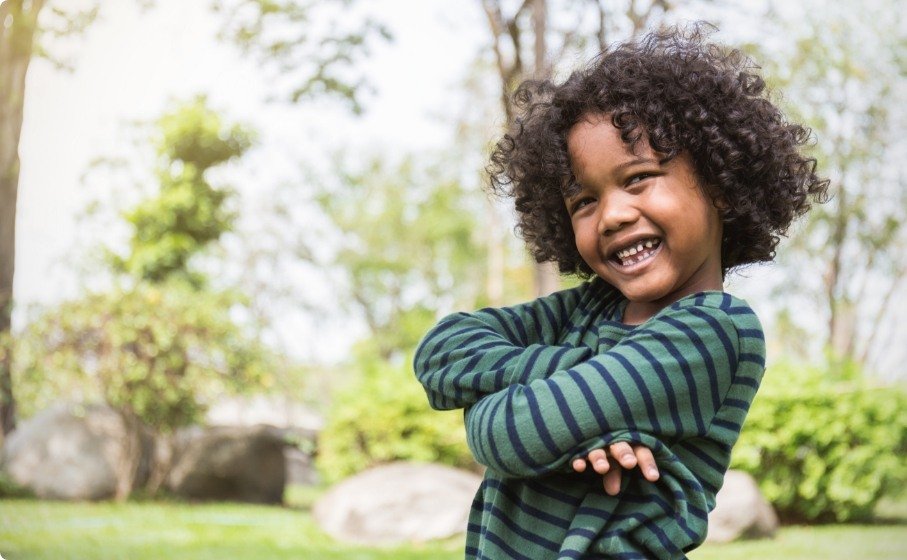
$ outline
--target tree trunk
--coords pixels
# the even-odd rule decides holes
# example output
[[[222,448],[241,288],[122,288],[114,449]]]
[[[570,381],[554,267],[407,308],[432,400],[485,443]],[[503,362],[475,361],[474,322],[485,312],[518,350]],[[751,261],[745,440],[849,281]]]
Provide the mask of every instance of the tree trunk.
[[[547,43],[546,39],[547,31],[547,9],[546,0],[533,0],[532,13],[532,20],[534,39],[534,74],[537,79],[549,79],[551,76],[551,70],[547,60]]]
[[[486,204],[485,238],[487,242],[487,261],[486,294],[488,298],[488,305],[495,307],[503,305],[505,259],[504,244],[501,233],[502,227],[499,215],[492,200],[487,197]]]
[[[116,467],[117,481],[114,499],[120,502],[125,501],[132,493],[135,487],[143,457],[142,427],[140,419],[130,411],[118,410],[123,425],[123,439],[122,446]]]
[[[176,438],[175,434],[170,434],[160,433],[155,436],[154,449],[149,477],[145,487],[146,492],[151,496],[156,496],[166,483],[175,461],[176,457],[175,451],[176,443]]]
[[[18,147],[22,125],[26,74],[33,51],[37,18],[44,5],[44,0],[33,0],[27,3],[22,0],[7,0],[0,3],[0,429],[5,436],[15,428],[16,411],[11,369],[12,359],[11,318],[13,302],[13,285],[15,265],[15,224],[19,171]]]
[[[847,298],[843,287],[844,277],[842,273],[844,245],[847,239],[848,213],[850,208],[847,193],[843,186],[839,184],[836,189],[835,196],[838,204],[829,241],[832,248],[832,257],[829,262],[825,280],[826,284],[826,303],[829,311],[827,341],[827,346],[835,353],[837,358],[849,358],[848,349],[852,335],[851,327],[848,323],[854,320],[851,310],[847,309]]]
[[[547,7],[546,0],[533,0],[532,11],[532,21],[534,40],[534,75],[536,79],[551,79],[552,68],[547,58]],[[558,290],[560,286],[560,275],[557,267],[553,262],[535,263],[534,274],[534,282],[537,296],[540,297],[548,295]]]

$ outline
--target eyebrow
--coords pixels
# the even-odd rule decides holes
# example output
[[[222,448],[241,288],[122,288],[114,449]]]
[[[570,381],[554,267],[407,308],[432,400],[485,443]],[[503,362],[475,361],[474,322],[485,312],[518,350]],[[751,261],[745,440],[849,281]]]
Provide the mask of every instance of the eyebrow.
[[[661,165],[663,161],[650,158],[638,158],[626,161],[622,163],[618,164],[614,166],[613,171],[622,171],[628,168],[636,165],[645,164],[656,164]]]
[[[644,164],[656,164],[660,166],[664,165],[671,158],[658,159],[638,157],[621,163],[614,166],[612,172],[617,173],[622,172],[631,167]],[[576,180],[575,176],[571,174],[571,178],[562,189],[562,197],[567,201],[582,192],[583,188]]]

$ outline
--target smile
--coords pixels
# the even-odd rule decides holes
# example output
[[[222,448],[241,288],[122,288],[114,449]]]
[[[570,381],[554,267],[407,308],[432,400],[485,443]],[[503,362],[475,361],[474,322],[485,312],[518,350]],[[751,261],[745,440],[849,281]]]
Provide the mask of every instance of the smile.
[[[610,259],[612,262],[621,267],[630,267],[647,260],[656,255],[661,247],[661,241],[657,238],[644,239],[637,242],[631,246],[615,252]]]

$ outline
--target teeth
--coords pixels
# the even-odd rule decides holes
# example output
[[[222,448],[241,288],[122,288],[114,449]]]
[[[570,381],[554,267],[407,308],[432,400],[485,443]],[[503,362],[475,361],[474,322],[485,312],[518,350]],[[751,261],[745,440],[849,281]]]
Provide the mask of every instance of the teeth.
[[[659,241],[655,239],[637,243],[637,246],[628,248],[617,252],[616,256],[622,261],[625,266],[637,263],[652,255],[650,249],[658,245]]]

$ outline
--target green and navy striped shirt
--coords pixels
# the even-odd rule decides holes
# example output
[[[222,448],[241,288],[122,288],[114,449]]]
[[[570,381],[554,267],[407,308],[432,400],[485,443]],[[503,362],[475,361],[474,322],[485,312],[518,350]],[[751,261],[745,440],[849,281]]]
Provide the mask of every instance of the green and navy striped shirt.
[[[619,559],[682,558],[705,539],[709,513],[729,465],[731,451],[764,372],[765,348],[761,324],[747,303],[724,292],[701,292],[681,299],[638,326],[620,322],[627,301],[619,292],[597,278],[578,287],[516,306],[449,315],[426,335],[415,356],[415,371],[435,409],[464,408],[468,443],[477,461],[488,468],[474,501],[467,530],[466,557],[481,559],[615,558]],[[604,493],[600,474],[573,472],[571,460],[619,440],[644,445],[652,449],[662,477],[653,484],[642,478],[637,469],[624,473],[621,492],[613,497]]]

